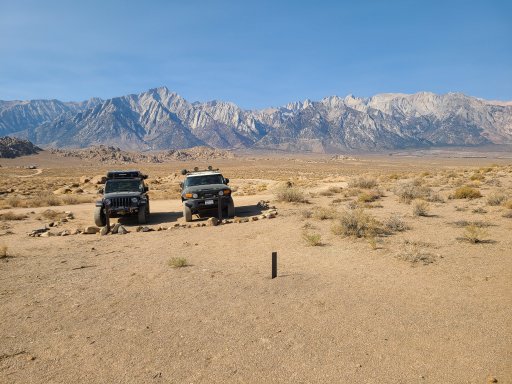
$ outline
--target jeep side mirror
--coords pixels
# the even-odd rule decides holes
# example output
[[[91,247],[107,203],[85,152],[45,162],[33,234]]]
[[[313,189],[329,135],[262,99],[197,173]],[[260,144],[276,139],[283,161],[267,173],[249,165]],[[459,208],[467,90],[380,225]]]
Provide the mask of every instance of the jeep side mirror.
[[[103,188],[99,188],[97,192],[97,194],[103,194],[104,193],[104,189]]]
[[[227,185],[229,182],[229,178],[225,178],[225,184]]]

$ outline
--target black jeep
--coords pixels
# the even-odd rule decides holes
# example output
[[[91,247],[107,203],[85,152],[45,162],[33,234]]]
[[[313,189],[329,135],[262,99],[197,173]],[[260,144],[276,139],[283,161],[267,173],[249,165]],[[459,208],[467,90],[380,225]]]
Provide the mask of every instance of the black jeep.
[[[183,204],[183,216],[187,222],[192,221],[192,215],[204,213],[211,211],[218,212],[220,206],[224,217],[233,217],[235,213],[234,203],[231,194],[231,189],[228,185],[229,179],[223,177],[219,170],[214,170],[210,167],[206,170],[200,171],[197,167],[192,171],[183,170],[182,174],[186,176],[185,180],[181,184],[181,196]]]
[[[104,189],[100,189],[99,193],[103,193],[102,199],[96,202],[96,206],[94,214],[95,224],[101,227],[107,225],[110,217],[117,217],[137,214],[138,224],[144,224],[148,221],[150,212],[148,191],[148,187],[143,183],[147,176],[138,171],[108,171],[107,178]]]

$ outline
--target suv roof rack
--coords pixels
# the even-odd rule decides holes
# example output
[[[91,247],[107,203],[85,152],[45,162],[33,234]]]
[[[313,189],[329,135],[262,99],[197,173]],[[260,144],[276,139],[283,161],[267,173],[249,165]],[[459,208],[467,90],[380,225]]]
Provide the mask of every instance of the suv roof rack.
[[[107,179],[131,179],[136,178],[147,179],[148,175],[143,174],[139,171],[135,170],[130,170],[128,171],[108,171],[107,174]]]
[[[201,172],[217,172],[221,170],[219,168],[215,169],[212,168],[212,166],[208,166],[208,169],[200,170],[199,167],[194,167],[193,171],[188,171],[187,169],[183,169],[181,172],[182,175],[186,175]]]

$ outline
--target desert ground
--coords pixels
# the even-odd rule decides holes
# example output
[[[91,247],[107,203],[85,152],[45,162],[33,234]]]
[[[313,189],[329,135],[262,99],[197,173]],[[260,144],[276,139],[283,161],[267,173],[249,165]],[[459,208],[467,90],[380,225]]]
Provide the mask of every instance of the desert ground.
[[[0,383],[483,383],[512,383],[512,159],[506,156],[465,156],[446,152],[417,154],[344,156],[247,153],[232,158],[154,163],[122,163],[60,156],[46,152],[37,155],[0,160]],[[129,233],[122,235],[81,234],[85,227],[93,225],[93,212],[99,186],[92,179],[110,169],[139,169],[150,175],[151,219],[148,232],[137,231],[139,226],[133,219],[120,220]],[[182,218],[179,190],[181,168],[218,166],[235,190],[236,218],[215,226],[205,226],[207,218],[198,218],[189,227]],[[271,252],[278,252],[278,277],[271,280]],[[33,230],[47,226],[45,236],[29,236]]]

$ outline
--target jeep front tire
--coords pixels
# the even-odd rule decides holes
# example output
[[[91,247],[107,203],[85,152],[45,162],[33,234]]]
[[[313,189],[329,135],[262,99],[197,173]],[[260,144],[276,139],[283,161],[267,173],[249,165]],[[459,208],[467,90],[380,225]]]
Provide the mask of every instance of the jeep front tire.
[[[94,221],[96,226],[100,227],[104,227],[106,224],[106,218],[102,207],[96,207],[94,213]]]
[[[192,220],[192,212],[190,207],[188,207],[184,202],[183,207],[183,217],[184,217],[186,222],[191,222]]]

